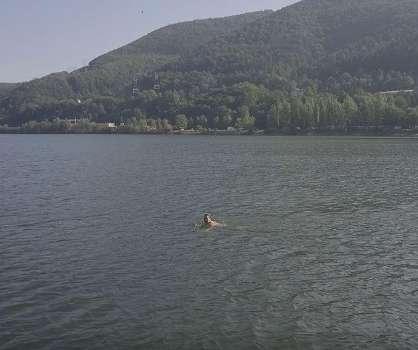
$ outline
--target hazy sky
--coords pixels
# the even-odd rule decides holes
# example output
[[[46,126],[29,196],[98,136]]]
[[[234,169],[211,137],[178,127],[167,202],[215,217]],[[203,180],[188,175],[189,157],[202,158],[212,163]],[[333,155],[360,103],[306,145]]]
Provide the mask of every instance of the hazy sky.
[[[92,59],[108,51],[121,46],[165,25],[182,21],[203,18],[225,16],[263,9],[277,9],[295,2],[297,0],[118,0],[0,0],[0,82],[14,82],[32,79],[53,72],[65,70],[70,71],[85,65]]]

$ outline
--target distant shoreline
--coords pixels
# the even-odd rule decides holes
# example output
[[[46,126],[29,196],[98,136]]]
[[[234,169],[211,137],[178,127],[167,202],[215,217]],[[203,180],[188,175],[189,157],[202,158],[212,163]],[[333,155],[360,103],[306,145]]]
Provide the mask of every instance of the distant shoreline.
[[[74,130],[70,131],[48,131],[44,130],[40,131],[31,131],[14,128],[7,129],[0,129],[0,135],[75,135],[131,135],[164,136],[279,136],[322,137],[326,136],[341,137],[385,137],[408,138],[418,138],[418,130],[393,131],[387,130],[376,130],[337,131],[304,131],[282,132],[261,130],[240,132],[230,132],[221,130],[215,131],[207,131],[203,132],[190,130],[181,131],[163,132],[123,132],[112,130],[79,131]]]

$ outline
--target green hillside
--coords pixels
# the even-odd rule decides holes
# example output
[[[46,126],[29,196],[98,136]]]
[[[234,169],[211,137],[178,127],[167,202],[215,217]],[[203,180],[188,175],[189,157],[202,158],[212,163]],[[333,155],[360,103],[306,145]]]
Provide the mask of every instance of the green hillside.
[[[382,95],[377,92],[392,90],[413,90],[418,75],[418,0],[305,0],[276,12],[266,11],[218,19],[211,19],[175,24],[156,31],[130,44],[95,59],[86,67],[71,73],[58,73],[20,85],[2,100],[0,114],[5,122],[19,125],[26,121],[78,116],[95,121],[129,121],[134,126],[146,128],[147,122],[153,128],[156,120],[166,120],[165,124],[185,118],[190,127],[221,127],[236,126],[281,129],[333,128],[346,129],[353,125],[362,125],[414,127],[418,122],[417,99],[415,94],[407,93]]]
[[[9,94],[14,88],[18,86],[18,84],[12,83],[0,83],[0,97]]]
[[[0,113],[6,121],[19,123],[25,120],[44,118],[37,113],[47,116],[51,113],[43,111],[48,109],[72,110],[76,100],[95,97],[119,98],[123,98],[131,94],[133,81],[137,81],[137,77],[154,71],[165,64],[174,61],[183,53],[188,52],[199,44],[207,42],[218,36],[238,30],[242,26],[269,14],[273,11],[262,11],[223,18],[192,21],[171,25],[155,31],[134,42],[99,57],[94,60],[87,66],[71,73],[65,72],[55,73],[43,78],[24,83],[3,100],[1,104]]]
[[[191,53],[198,47],[206,44],[217,37],[227,35],[241,29],[244,26],[254,22],[255,20],[264,18],[274,11],[261,11],[229,17],[191,21],[167,26],[125,46],[117,49],[97,58],[90,63],[91,66],[95,66],[124,59],[128,56],[132,58],[143,55],[153,55],[174,56],[178,57],[187,53]]]
[[[188,71],[192,70],[209,71],[225,79],[234,78],[237,72],[248,72],[247,80],[260,80],[254,72],[261,72],[261,82],[268,83],[262,72],[277,74],[279,79],[286,78],[306,86],[307,80],[318,80],[325,87],[330,80],[335,79],[344,84],[344,88],[370,88],[376,90],[406,88],[404,81],[395,82],[389,77],[381,77],[395,71],[410,74],[413,79],[418,75],[418,23],[418,2],[414,0],[401,0],[394,2],[390,0],[305,0],[254,22],[229,35],[214,40],[207,45],[203,45],[192,53],[184,55],[182,63],[169,66],[168,71]],[[360,80],[369,79],[372,74],[371,81],[365,82]]]

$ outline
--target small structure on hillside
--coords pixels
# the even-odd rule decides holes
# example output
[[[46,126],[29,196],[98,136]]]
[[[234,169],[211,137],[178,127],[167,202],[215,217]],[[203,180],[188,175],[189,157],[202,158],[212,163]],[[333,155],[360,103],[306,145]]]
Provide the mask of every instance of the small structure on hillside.
[[[69,123],[71,125],[77,125],[78,119],[76,118],[68,118],[70,119],[65,119],[65,122]]]
[[[113,129],[117,128],[116,124],[113,122],[105,122],[103,123],[96,123],[96,126],[100,128],[106,128]]]

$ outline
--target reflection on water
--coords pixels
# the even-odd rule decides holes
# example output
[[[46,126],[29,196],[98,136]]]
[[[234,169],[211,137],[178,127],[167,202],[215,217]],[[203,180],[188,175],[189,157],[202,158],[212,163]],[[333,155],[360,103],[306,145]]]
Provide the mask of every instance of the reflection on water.
[[[41,135],[0,135],[0,337],[0,349],[273,349],[416,349],[418,345],[418,258],[417,254],[418,168],[418,145],[414,140],[325,138],[182,137]],[[227,226],[211,231],[195,231],[194,226],[207,211]]]

